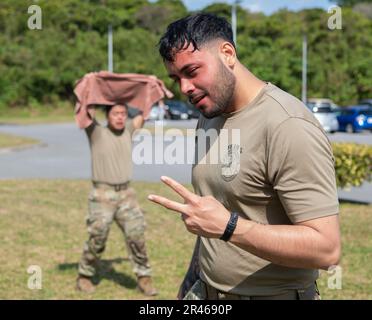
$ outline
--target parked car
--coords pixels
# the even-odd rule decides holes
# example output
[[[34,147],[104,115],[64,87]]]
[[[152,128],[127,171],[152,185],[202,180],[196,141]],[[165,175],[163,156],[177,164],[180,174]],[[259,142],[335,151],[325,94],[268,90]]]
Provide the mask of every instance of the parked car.
[[[355,105],[357,106],[352,106],[345,108],[340,111],[340,115],[337,117],[339,123],[340,131],[350,132],[348,133],[355,132],[359,132],[363,130],[368,130],[372,131],[372,107],[367,105]]]
[[[162,120],[167,118],[167,110],[164,109],[159,107],[158,105],[154,105],[151,110],[150,112],[149,119],[152,120]]]
[[[181,101],[173,100],[167,100],[166,102],[165,100],[166,108],[167,112],[168,112],[171,119],[175,119],[179,120],[180,119],[184,120],[190,118],[189,114],[189,110],[186,103]]]
[[[199,109],[198,109],[193,105],[188,103],[187,105],[188,109],[189,118],[198,119],[200,115],[200,113]]]
[[[339,107],[333,100],[326,98],[309,98],[307,101],[307,103],[312,105],[315,106],[320,106],[324,107],[328,106],[329,107],[333,110],[338,108]]]
[[[333,103],[331,99],[309,99],[307,105],[308,108],[312,111],[314,115],[322,126],[325,131],[329,133],[333,133],[339,130],[339,124],[337,119],[337,115],[335,111],[337,107],[337,105]]]
[[[372,107],[372,99],[364,99],[359,101],[359,105],[367,105]]]

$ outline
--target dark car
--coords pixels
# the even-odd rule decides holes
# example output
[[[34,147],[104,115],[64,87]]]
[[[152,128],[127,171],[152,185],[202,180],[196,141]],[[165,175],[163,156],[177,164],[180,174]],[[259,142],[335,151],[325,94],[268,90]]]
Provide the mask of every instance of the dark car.
[[[171,119],[175,119],[179,120],[180,119],[184,120],[190,118],[189,112],[189,108],[188,108],[186,103],[181,101],[175,100],[167,100],[169,101],[165,101],[166,107],[166,109]]]
[[[342,108],[338,117],[337,117],[339,124],[339,130],[349,132],[359,132],[363,130],[372,130],[372,107],[365,105],[359,105],[355,106],[351,106],[346,108]]]
[[[372,107],[372,99],[364,99],[359,101],[359,105],[367,105]]]
[[[193,105],[188,103],[187,105],[188,109],[189,118],[198,119],[200,115],[200,111]]]
[[[169,101],[165,101],[166,108],[171,119],[179,120],[180,119],[184,120],[187,119],[195,118],[199,118],[200,112],[193,106],[189,104],[182,101],[176,100],[167,100]]]

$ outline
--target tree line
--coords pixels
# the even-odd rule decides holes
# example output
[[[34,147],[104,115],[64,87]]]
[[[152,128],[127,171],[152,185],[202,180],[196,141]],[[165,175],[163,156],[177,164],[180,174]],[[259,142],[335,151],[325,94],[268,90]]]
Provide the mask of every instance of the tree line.
[[[39,0],[36,4],[42,9],[42,30],[29,30],[27,22],[30,16],[28,9],[31,3],[25,0],[1,0],[0,8],[0,110],[17,107],[21,108],[37,105],[57,106],[60,101],[73,100],[74,82],[88,72],[107,70],[107,29],[109,24],[113,26],[114,44],[114,72],[156,74],[180,98],[179,90],[168,77],[157,52],[157,42],[169,23],[190,13],[181,0],[160,0],[156,2],[145,0]],[[238,22],[237,31],[238,57],[245,66],[262,79],[273,83],[301,98],[302,40],[305,33],[308,40],[308,97],[327,97],[342,105],[352,104],[363,98],[372,98],[372,19],[348,6],[342,8],[342,29],[330,30],[327,24],[331,14],[322,9],[309,9],[296,12],[280,10],[270,15],[251,12],[238,6],[237,15]],[[231,20],[231,5],[223,2],[205,7],[203,11],[218,14]]]

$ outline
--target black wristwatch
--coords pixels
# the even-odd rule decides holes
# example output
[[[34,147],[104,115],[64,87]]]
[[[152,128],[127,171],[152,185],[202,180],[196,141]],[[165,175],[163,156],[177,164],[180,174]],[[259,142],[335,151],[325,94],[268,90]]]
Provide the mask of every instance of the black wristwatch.
[[[220,239],[225,241],[228,242],[232,235],[235,230],[237,223],[239,215],[235,212],[232,212],[229,220],[226,226],[226,228],[223,234],[220,238]]]

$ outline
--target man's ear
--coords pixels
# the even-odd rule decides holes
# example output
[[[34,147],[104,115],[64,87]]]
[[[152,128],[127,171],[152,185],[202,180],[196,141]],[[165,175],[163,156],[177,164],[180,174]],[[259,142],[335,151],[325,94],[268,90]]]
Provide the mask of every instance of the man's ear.
[[[220,44],[220,50],[219,50],[223,60],[226,64],[228,67],[233,68],[236,63],[237,58],[236,57],[236,52],[234,46],[230,43],[225,41]]]

